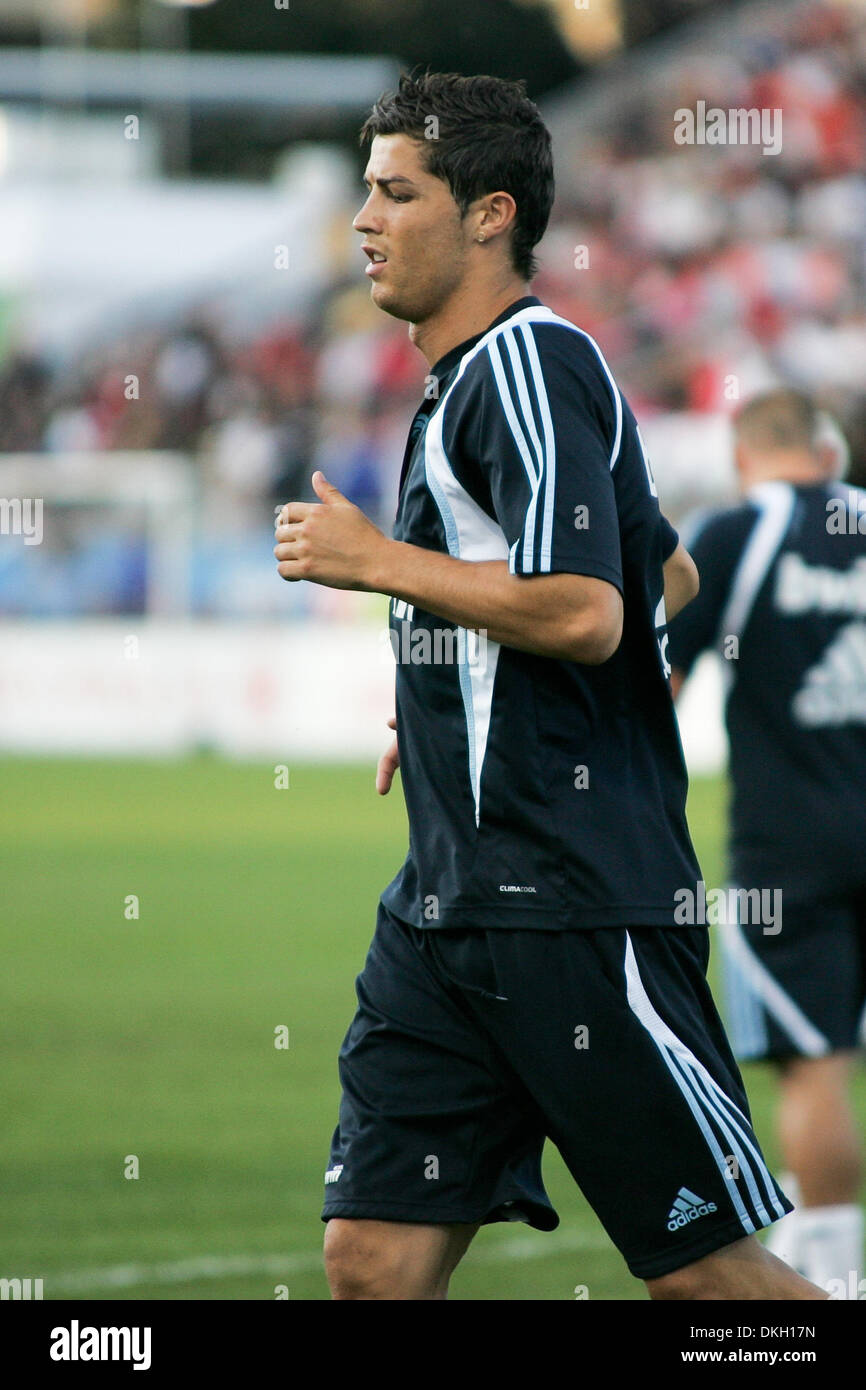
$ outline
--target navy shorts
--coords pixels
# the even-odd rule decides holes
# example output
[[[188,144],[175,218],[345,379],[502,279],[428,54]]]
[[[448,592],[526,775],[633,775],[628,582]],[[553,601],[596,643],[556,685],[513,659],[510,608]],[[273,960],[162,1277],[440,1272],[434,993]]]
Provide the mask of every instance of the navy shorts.
[[[720,925],[727,1018],[732,1046],[741,1060],[815,1057],[856,1048],[866,1043],[866,888],[852,896],[794,903],[784,899],[780,931],[767,933],[762,925],[736,920]]]
[[[341,1106],[325,1179],[324,1219],[343,1217],[441,1224],[518,1220],[549,1231],[560,1221],[543,1186],[541,1156],[546,1137],[554,1142],[573,1176],[635,1276],[648,1279],[666,1274],[778,1220],[792,1207],[772,1178],[752,1129],[743,1085],[707,985],[708,936],[705,928],[614,928],[580,931],[525,929],[418,929],[397,919],[380,904],[376,932],[357,987],[358,1009],[340,1050]]]

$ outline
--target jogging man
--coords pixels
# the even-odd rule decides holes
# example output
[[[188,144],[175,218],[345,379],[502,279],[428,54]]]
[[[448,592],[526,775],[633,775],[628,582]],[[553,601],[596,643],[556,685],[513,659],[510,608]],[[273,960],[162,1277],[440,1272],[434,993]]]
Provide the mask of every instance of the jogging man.
[[[671,627],[669,652],[676,692],[702,650],[716,649],[723,659],[733,795],[730,822],[731,874],[743,908],[721,926],[732,1041],[740,1059],[771,1059],[777,1064],[780,1092],[778,1127],[781,1150],[799,1188],[798,1208],[775,1229],[769,1245],[837,1298],[858,1289],[863,1265],[863,1212],[858,1204],[863,1148],[850,1104],[849,1087],[866,1004],[866,492],[835,479],[835,458],[821,438],[821,417],[810,400],[798,391],[780,388],[746,403],[734,421],[735,459],[744,498],[739,505],[700,520],[692,542],[701,577],[701,594]],[[765,890],[780,894],[782,920],[769,924],[748,908]]]
[[[550,1230],[559,1222],[542,1184],[540,1160],[545,1137],[551,1138],[633,1272],[657,1298],[817,1298],[821,1293],[764,1250],[753,1234],[791,1209],[760,1155],[739,1075],[706,985],[706,928],[674,925],[675,895],[701,880],[684,817],[686,778],[666,670],[666,619],[696,592],[695,567],[660,514],[652,472],[632,414],[594,341],[529,294],[534,248],[545,231],[554,193],[549,133],[520,86],[491,78],[427,74],[379,101],[365,124],[368,196],[357,217],[374,303],[409,326],[431,372],[407,443],[393,540],[385,537],[317,473],[312,480],[320,503],[289,503],[278,517],[276,555],[282,577],[389,594],[397,668],[396,729],[410,828],[408,859],[381,899],[375,936],[357,985],[358,1009],[341,1049],[342,1103],[325,1182],[326,1268],[335,1299],[444,1299],[450,1276],[481,1223],[512,1219]]]

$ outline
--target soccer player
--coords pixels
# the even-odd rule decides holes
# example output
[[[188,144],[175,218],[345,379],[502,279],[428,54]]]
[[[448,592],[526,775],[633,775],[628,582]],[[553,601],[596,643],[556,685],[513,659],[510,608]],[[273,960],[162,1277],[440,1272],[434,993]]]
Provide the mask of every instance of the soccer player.
[[[282,577],[391,595],[391,636],[397,659],[396,731],[411,833],[407,861],[382,896],[374,939],[357,985],[358,1009],[340,1051],[342,1102],[325,1181],[325,1260],[332,1293],[337,1299],[438,1299],[480,1224],[509,1219],[552,1230],[559,1221],[543,1186],[540,1161],[545,1137],[551,1137],[630,1268],[656,1298],[817,1298],[825,1296],[764,1249],[753,1234],[791,1209],[761,1157],[738,1072],[706,984],[707,928],[674,925],[675,894],[696,889],[700,874],[685,822],[686,777],[666,668],[666,613],[678,610],[697,590],[694,566],[660,511],[653,476],[636,424],[594,340],[529,294],[534,248],[545,231],[554,193],[550,135],[522,87],[490,77],[426,74],[378,101],[366,122],[368,196],[356,218],[374,304],[403,321],[431,370],[406,446],[393,539],[386,537],[320,475],[312,475],[319,503],[288,503],[278,518],[275,552]],[[385,791],[397,758],[393,748],[378,772]]]
[[[739,1059],[772,1059],[777,1065],[779,1088],[778,1133],[783,1156],[797,1182],[802,1204],[774,1230],[770,1244],[812,1279],[838,1296],[858,1284],[863,1261],[863,1213],[857,1202],[862,1165],[861,1146],[849,1099],[849,1083],[866,1001],[866,492],[834,479],[834,455],[821,440],[821,417],[806,395],[783,388],[753,398],[734,419],[735,461],[744,498],[738,506],[704,518],[691,543],[700,572],[701,594],[671,626],[669,652],[676,692],[700,652],[715,648],[723,658],[733,797],[730,816],[731,872],[736,888],[780,893],[781,923],[763,921],[755,891],[736,893],[737,918],[721,925],[732,1040]]]

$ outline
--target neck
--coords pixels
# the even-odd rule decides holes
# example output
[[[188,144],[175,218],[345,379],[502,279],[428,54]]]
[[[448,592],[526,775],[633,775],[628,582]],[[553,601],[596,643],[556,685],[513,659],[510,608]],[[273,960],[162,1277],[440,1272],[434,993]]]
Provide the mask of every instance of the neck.
[[[431,367],[453,348],[470,338],[484,332],[497,317],[512,303],[530,293],[528,283],[513,275],[506,283],[474,292],[465,287],[458,288],[439,310],[422,322],[410,324],[409,338],[421,352]]]
[[[804,484],[821,482],[828,477],[828,470],[810,454],[805,454],[798,451],[780,451],[776,454],[764,456],[758,466],[750,468],[742,479],[745,490],[763,482],[776,481],[784,481]]]

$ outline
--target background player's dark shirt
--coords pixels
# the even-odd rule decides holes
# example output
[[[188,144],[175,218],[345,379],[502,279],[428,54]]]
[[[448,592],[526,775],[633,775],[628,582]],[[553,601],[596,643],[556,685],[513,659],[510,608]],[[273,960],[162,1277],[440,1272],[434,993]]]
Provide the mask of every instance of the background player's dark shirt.
[[[731,868],[733,879],[744,887],[778,886],[794,900],[819,894],[844,896],[853,886],[866,883],[866,493],[838,482],[808,486],[770,483],[754,488],[742,504],[700,520],[686,541],[700,571],[701,593],[670,625],[669,655],[672,665],[687,673],[702,650],[717,649],[723,657],[732,787]]]
[[[625,924],[674,926],[675,892],[700,878],[685,821],[686,774],[664,661],[663,563],[678,540],[660,514],[652,474],[633,418],[592,339],[530,296],[515,302],[488,330],[449,352],[434,368],[407,445],[394,535],[397,539],[473,561],[506,560],[516,576],[568,571],[607,580],[624,595],[624,633],[618,652],[600,667],[544,658],[490,642],[473,644],[471,634],[416,607],[392,600],[391,636],[397,658],[397,730],[410,833],[409,857],[382,899],[394,914],[418,926],[581,928]]]

